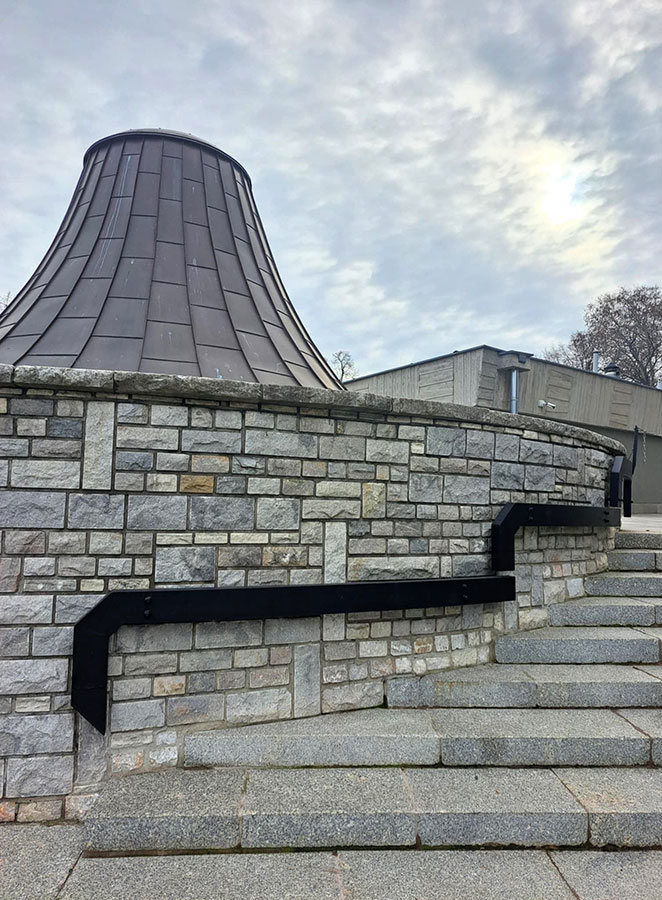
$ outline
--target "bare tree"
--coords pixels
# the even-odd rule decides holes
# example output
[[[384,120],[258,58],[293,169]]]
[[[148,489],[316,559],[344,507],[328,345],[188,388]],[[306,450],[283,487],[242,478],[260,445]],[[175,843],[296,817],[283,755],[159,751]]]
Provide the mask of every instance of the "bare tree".
[[[12,296],[10,291],[0,295],[0,313],[8,306],[11,301]]]
[[[662,292],[658,286],[638,286],[631,289],[621,288],[616,292],[603,295],[588,305],[584,316],[586,328],[572,335],[568,344],[551,347],[543,352],[544,358],[583,368],[591,368],[592,350],[599,350],[604,362],[614,362],[618,364],[623,378],[653,387],[662,373]]]
[[[358,375],[358,370],[351,355],[348,351],[340,350],[332,354],[330,361],[331,366],[339,380],[342,383],[355,377]]]

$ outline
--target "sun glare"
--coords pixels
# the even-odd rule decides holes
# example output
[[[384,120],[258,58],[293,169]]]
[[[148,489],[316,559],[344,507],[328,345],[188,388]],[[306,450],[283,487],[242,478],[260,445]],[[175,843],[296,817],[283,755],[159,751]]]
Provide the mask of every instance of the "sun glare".
[[[555,168],[549,174],[545,185],[542,209],[552,224],[558,225],[581,218],[584,214],[583,205],[579,197],[577,177],[559,168]]]

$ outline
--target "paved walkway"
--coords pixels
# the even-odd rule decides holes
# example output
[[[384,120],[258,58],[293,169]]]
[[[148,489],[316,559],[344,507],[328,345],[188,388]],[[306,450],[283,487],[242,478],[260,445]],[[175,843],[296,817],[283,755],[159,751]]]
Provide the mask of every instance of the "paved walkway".
[[[622,517],[621,525],[621,529],[625,531],[641,532],[658,533],[662,533],[662,515],[637,515],[629,518]]]
[[[98,858],[84,858],[82,830],[79,826],[0,825],[0,900],[233,900],[404,900],[418,900],[429,897],[441,900],[660,900],[662,880],[662,851],[624,851],[618,852],[529,850],[353,851],[300,853],[221,854]]]

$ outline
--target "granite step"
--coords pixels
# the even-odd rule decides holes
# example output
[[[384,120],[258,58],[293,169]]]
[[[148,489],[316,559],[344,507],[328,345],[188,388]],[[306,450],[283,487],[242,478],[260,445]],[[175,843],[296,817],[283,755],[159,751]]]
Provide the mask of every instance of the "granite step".
[[[563,627],[547,627],[500,637],[495,642],[496,660],[501,663],[591,664],[598,663],[660,663],[660,640],[662,636],[662,629],[650,628],[587,626],[567,626]]]
[[[662,600],[658,601],[654,598],[632,598],[608,596],[604,597],[588,596],[563,603],[551,605],[549,609],[549,620],[551,625],[556,626],[576,625],[581,626],[603,625],[608,626],[627,626],[631,625],[650,626],[662,622]]]
[[[657,768],[572,768],[538,769],[474,767],[470,768],[221,769],[193,771],[178,770],[115,779],[107,783],[84,824],[87,854],[246,850],[447,847],[656,847],[662,845],[662,780]]]
[[[618,572],[620,573],[606,572],[588,576],[584,580],[585,589],[587,594],[597,596],[613,596],[629,598],[640,597],[649,597],[662,598],[662,572],[656,573]]]
[[[662,565],[658,564],[658,560],[662,562],[662,553],[651,550],[640,550],[619,549],[608,552],[607,557],[609,569],[612,571],[648,571],[653,572],[662,567]]]
[[[386,695],[389,708],[528,708],[537,707],[552,708],[651,707],[662,706],[662,665],[643,667],[616,665],[487,664],[480,666],[430,673],[423,676],[395,676],[386,682]]]
[[[662,550],[662,533],[622,531],[617,531],[615,537],[615,547],[618,549],[637,549]]]
[[[276,897],[296,900],[422,900],[583,900],[659,900],[662,877],[662,851],[530,850],[422,850],[415,852],[373,849],[311,852],[226,854],[147,857],[83,858],[78,861],[58,900],[108,900],[119,897],[128,900],[220,900],[270,900]]]
[[[446,709],[443,713],[421,710],[374,709],[306,719],[195,733],[185,738],[185,765],[189,767],[231,766],[285,768],[289,767],[424,766],[455,766],[646,765],[651,760],[651,739],[638,728],[611,710],[561,709]]]

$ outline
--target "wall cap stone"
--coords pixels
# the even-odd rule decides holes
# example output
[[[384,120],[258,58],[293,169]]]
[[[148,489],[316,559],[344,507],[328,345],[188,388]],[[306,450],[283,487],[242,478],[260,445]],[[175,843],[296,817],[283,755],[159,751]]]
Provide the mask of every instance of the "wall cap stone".
[[[51,367],[0,365],[0,385],[48,389],[144,395],[149,396],[237,402],[252,404],[279,404],[304,408],[338,410],[410,416],[531,431],[568,438],[613,454],[624,455],[626,450],[620,442],[584,428],[551,420],[474,407],[430,401],[382,396],[367,392],[358,392],[221,380],[191,376]]]

